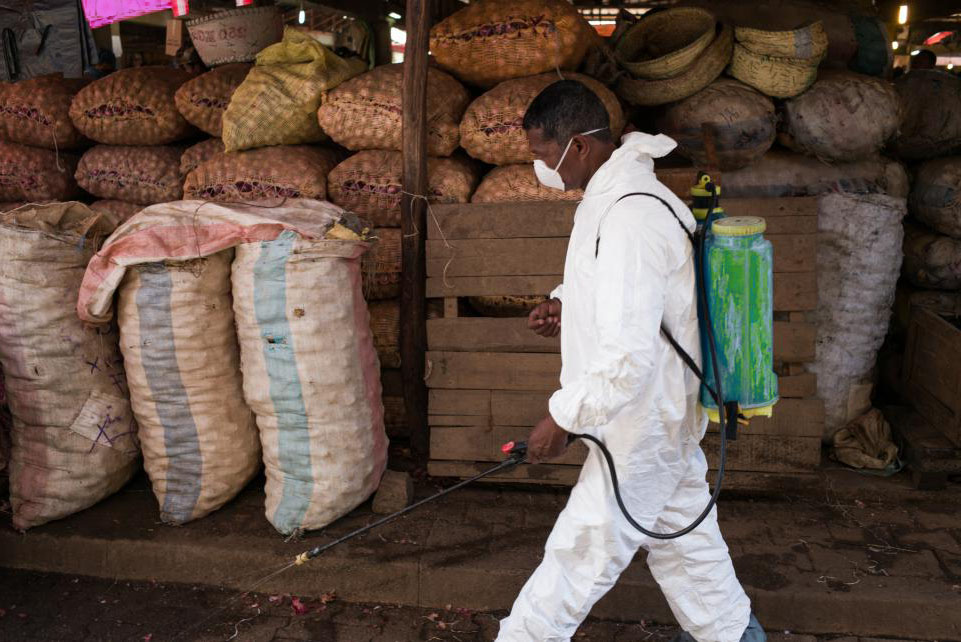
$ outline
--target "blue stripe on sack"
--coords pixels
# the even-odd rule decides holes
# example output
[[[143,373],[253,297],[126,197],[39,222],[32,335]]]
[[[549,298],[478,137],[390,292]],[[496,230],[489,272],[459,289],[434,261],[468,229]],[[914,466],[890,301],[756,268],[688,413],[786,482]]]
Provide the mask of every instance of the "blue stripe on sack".
[[[189,400],[181,378],[176,353],[171,306],[172,280],[167,269],[162,266],[160,270],[149,269],[140,271],[141,286],[135,296],[140,319],[141,361],[154,400],[156,413],[164,431],[164,440],[168,463],[166,474],[166,491],[161,512],[161,520],[182,523],[191,518],[201,491],[203,470],[203,463],[196,424],[190,411]]]
[[[313,493],[313,472],[311,464],[310,439],[306,412],[289,323],[286,314],[286,269],[293,243],[299,237],[293,232],[285,231],[274,241],[262,243],[260,255],[254,267],[254,308],[263,341],[264,357],[269,383],[269,390],[277,422],[278,438],[278,457],[283,484],[282,498],[276,509],[272,521],[275,527],[285,535],[301,527]]]

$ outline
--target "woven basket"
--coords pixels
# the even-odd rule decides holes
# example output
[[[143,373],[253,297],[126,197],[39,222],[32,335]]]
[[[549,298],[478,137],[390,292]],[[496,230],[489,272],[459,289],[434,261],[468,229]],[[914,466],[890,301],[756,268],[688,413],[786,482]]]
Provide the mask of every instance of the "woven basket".
[[[828,46],[828,38],[821,22],[817,21],[800,28],[788,31],[769,31],[746,27],[735,27],[735,35],[736,41],[753,53],[766,56],[810,61],[817,66],[826,54]]]
[[[526,134],[523,129],[523,119],[528,107],[541,91],[558,80],[556,71],[544,74],[506,81],[474,100],[468,108],[460,124],[460,138],[462,147],[473,157],[490,164],[505,165],[520,163],[531,163],[534,159],[529,147]],[[617,97],[601,83],[585,75],[573,73],[565,73],[563,78],[582,82],[598,96],[607,109],[610,120],[610,130],[615,139],[619,138],[625,122],[623,111]]]
[[[717,34],[713,41],[703,52],[692,65],[680,74],[672,78],[657,80],[649,80],[624,77],[619,81],[616,90],[618,95],[630,104],[638,106],[654,106],[682,100],[705,88],[723,72],[730,60],[733,47],[733,30],[729,25],[723,24],[716,29]]]
[[[216,13],[210,16],[190,21],[186,25],[193,43],[204,64],[210,67],[222,64],[240,62],[252,62],[261,50],[281,40],[284,32],[283,16],[278,6],[264,6],[233,9]]]
[[[583,190],[574,190],[564,191],[546,187],[539,183],[535,175],[531,164],[518,164],[498,167],[487,174],[478,187],[471,200],[472,203],[486,203],[532,201],[580,201],[583,196]]]
[[[588,23],[567,0],[478,0],[433,26],[430,35],[430,49],[438,64],[465,82],[486,88],[508,79],[533,75],[556,69],[574,69],[578,67],[591,44],[597,42],[597,35]]]
[[[772,57],[754,53],[738,43],[734,47],[733,57],[730,67],[730,73],[737,79],[769,96],[779,98],[788,98],[796,96],[807,90],[817,79],[817,62],[813,63],[809,60]]]
[[[377,352],[382,368],[400,368],[401,362],[399,345],[400,325],[400,306],[398,300],[373,302],[368,306],[370,315],[370,324],[374,346]]]
[[[715,38],[715,20],[712,14],[702,9],[690,7],[670,9],[659,12],[641,20],[627,31],[617,44],[616,51],[621,67],[638,77],[649,79],[662,79],[677,76],[693,64]]]
[[[402,234],[400,228],[375,228],[373,236],[376,240],[371,249],[363,256],[362,263],[364,296],[368,301],[395,298],[400,297],[400,287],[402,260]]]
[[[470,305],[481,315],[487,317],[526,317],[534,307],[547,300],[546,296],[538,295],[529,295],[523,296],[509,295],[501,296],[480,296],[468,297]]]

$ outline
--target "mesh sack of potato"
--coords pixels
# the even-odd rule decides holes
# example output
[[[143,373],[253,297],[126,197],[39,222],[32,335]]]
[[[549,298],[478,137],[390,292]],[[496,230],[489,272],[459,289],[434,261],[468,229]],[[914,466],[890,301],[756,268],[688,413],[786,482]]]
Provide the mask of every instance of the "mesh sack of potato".
[[[402,134],[402,94],[403,64],[381,66],[345,82],[331,92],[318,111],[319,122],[324,132],[336,142],[352,150],[378,149],[401,150]],[[427,106],[426,121],[428,154],[432,156],[449,156],[456,150],[460,139],[459,122],[469,102],[469,96],[465,88],[450,75],[430,66],[427,77]]]
[[[400,327],[400,309],[399,300],[371,302],[368,307],[370,316],[370,325],[373,336],[374,347],[378,355],[382,368],[400,368],[401,362],[399,343]]]
[[[120,145],[164,145],[186,138],[195,131],[177,110],[174,99],[175,92],[193,76],[185,71],[163,67],[139,67],[123,69],[91,83],[78,92],[70,108],[70,116],[77,129],[90,139],[103,144]]]
[[[19,82],[0,84],[0,139],[17,143],[50,149],[72,150],[84,147],[90,143],[76,128],[70,118],[70,105],[76,94],[88,81],[78,79],[65,79],[60,73],[37,77]]]
[[[488,203],[526,201],[580,201],[583,197],[583,190],[571,190],[565,191],[546,187],[537,180],[531,164],[505,165],[495,168],[484,177],[471,199],[472,203]]]
[[[402,260],[401,248],[402,238],[401,230],[397,228],[375,228],[372,237],[375,241],[371,248],[362,258],[362,267],[364,280],[363,287],[364,296],[368,301],[395,298],[400,296],[400,284]]]
[[[472,102],[465,113],[460,125],[461,144],[471,156],[487,163],[501,165],[533,162],[533,157],[522,125],[525,112],[536,96],[544,89],[558,80],[556,72],[505,81]],[[607,109],[610,119],[610,129],[616,141],[619,137],[625,123],[623,111],[617,98],[606,86],[591,78],[581,74],[567,73],[564,78],[580,81],[597,94]]]
[[[80,186],[88,192],[102,199],[118,200],[147,205],[179,200],[183,193],[179,169],[182,150],[178,147],[168,146],[119,146],[99,145],[85,152],[76,171],[76,179]]]
[[[252,65],[244,63],[235,63],[219,67],[184,83],[175,93],[175,104],[181,115],[192,125],[212,136],[219,137],[222,133],[222,118],[234,92],[244,80]]]
[[[903,116],[898,135],[893,144],[894,150],[899,157],[910,160],[920,160],[949,155],[961,148],[961,78],[945,72],[936,70],[915,70],[898,78],[894,84],[903,108]]]
[[[199,166],[187,176],[184,186],[185,198],[225,202],[247,202],[266,201],[279,202],[286,198],[297,199],[301,198],[325,200],[327,191],[327,178],[338,158],[333,150],[321,147],[301,145],[268,147],[234,153],[219,154]]]
[[[741,82],[727,78],[720,78],[699,92],[667,108],[658,123],[660,130],[678,142],[678,151],[697,165],[705,166],[710,163],[705,147],[702,127],[707,124],[714,136],[717,161],[722,170],[738,169],[750,165],[766,153],[776,139],[776,117],[774,105],[771,99]]]
[[[90,209],[97,213],[107,216],[114,224],[118,226],[136,214],[143,209],[142,205],[135,203],[117,200],[98,200],[90,204]]]
[[[180,162],[180,173],[182,177],[185,177],[202,164],[218,155],[225,152],[225,147],[222,140],[218,138],[212,138],[200,142],[187,148],[182,154]]]
[[[402,190],[402,156],[400,152],[377,150],[361,151],[342,162],[330,172],[328,179],[328,194],[331,201],[347,210],[368,218],[378,227],[400,227]],[[428,192],[426,196],[431,203],[467,203],[479,179],[477,167],[465,158],[428,158]]]
[[[909,199],[910,211],[916,218],[938,232],[961,240],[961,157],[955,156],[926,161],[917,167]]]
[[[76,155],[63,153],[11,143],[0,142],[0,201],[23,201],[36,203],[43,201],[66,201],[78,196],[79,190],[74,175],[79,159]]]
[[[561,0],[481,0],[472,3],[432,27],[430,35],[430,51],[440,65],[465,82],[489,89],[503,80],[533,75],[556,69],[576,69],[583,59],[589,47],[598,40],[592,27],[568,1]]]

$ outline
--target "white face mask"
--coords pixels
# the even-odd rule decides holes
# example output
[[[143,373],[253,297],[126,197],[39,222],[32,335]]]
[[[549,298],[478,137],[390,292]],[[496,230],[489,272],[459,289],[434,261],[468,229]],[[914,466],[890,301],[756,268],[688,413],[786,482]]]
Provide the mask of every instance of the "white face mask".
[[[565,183],[559,172],[560,167],[564,161],[572,143],[573,136],[568,142],[560,159],[556,167],[552,169],[545,164],[542,160],[534,160],[533,165],[535,174],[539,182],[546,187],[561,190],[566,190]],[[604,127],[584,132],[578,135],[590,135],[608,128]]]

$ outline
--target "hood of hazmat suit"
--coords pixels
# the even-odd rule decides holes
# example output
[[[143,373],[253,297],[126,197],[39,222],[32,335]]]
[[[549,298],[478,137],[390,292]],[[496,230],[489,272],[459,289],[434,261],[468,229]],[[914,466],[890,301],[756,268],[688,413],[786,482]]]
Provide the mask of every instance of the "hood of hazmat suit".
[[[669,202],[684,225],[693,230],[696,222],[686,205],[655,178],[653,159],[670,153],[676,143],[666,136],[631,133],[591,179],[576,213],[567,253],[563,284],[551,294],[562,300],[561,340],[562,362],[561,386],[551,398],[549,408],[554,421],[571,433],[590,433],[604,442],[613,455],[625,504],[636,520],[657,532],[673,532],[689,525],[709,502],[706,461],[699,444],[708,423],[698,405],[699,382],[660,333],[662,321],[689,355],[700,356],[692,243],[668,209],[654,198],[638,196],[617,200],[630,192],[649,192]],[[498,641],[568,641],[594,605],[613,585],[640,547],[648,549],[648,564],[683,629],[699,641],[738,642],[750,619],[750,603],[737,579],[713,512],[691,533],[673,540],[653,540],[640,534],[625,520],[615,501],[610,476],[598,449],[589,443],[590,452],[577,483],[548,540],[543,561],[522,590],[509,617],[502,622]]]

